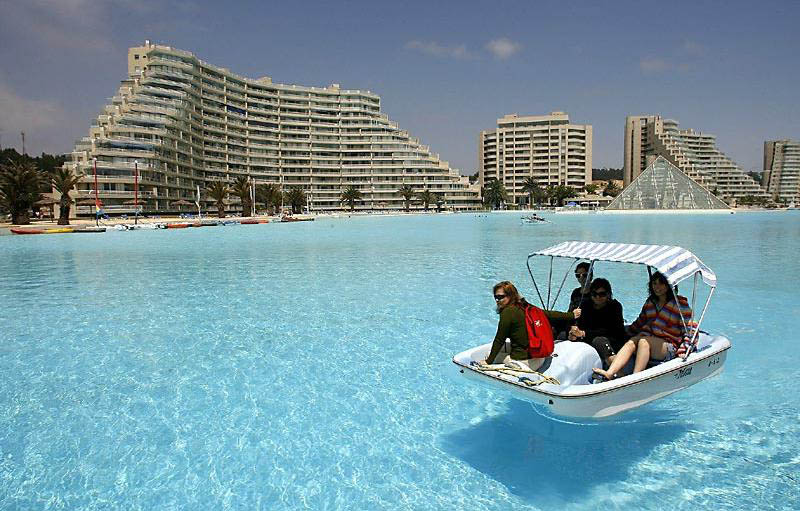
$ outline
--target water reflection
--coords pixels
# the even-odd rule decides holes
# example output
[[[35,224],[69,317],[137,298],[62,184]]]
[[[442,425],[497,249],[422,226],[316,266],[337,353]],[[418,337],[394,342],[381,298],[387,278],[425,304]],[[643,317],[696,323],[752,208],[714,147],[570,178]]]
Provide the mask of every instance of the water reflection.
[[[442,441],[443,449],[505,486],[512,493],[543,508],[580,501],[588,497],[596,485],[621,483],[629,478],[631,467],[641,460],[646,458],[659,446],[679,441],[689,429],[689,425],[676,413],[657,408],[639,410],[601,421],[587,421],[581,424],[555,420],[537,414],[529,403],[514,399],[509,401],[507,412],[447,435]]]

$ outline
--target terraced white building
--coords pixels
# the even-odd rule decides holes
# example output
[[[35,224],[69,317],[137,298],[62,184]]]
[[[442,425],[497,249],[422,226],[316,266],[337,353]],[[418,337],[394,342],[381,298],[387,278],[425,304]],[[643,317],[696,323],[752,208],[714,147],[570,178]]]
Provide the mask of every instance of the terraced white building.
[[[512,203],[522,203],[527,201],[528,195],[522,189],[525,178],[532,177],[542,187],[564,185],[580,190],[591,180],[592,164],[592,125],[571,124],[568,115],[562,111],[540,116],[521,116],[511,114],[497,120],[497,129],[480,132],[478,157],[479,181],[483,186],[488,179],[499,179],[503,184]]]
[[[623,176],[624,186],[628,186],[657,156],[662,156],[689,176],[722,199],[734,199],[750,196],[767,198],[767,193],[752,177],[747,174],[734,162],[717,148],[715,136],[697,132],[691,129],[682,130],[677,127],[679,122],[656,115],[626,117],[624,147],[624,157]]]
[[[135,183],[134,170],[138,166],[139,198],[146,200],[145,212],[174,212],[176,200],[194,201],[198,185],[202,191],[209,182],[249,175],[257,183],[276,183],[284,189],[299,187],[305,191],[311,212],[343,209],[339,196],[349,185],[358,188],[363,198],[356,208],[366,210],[400,210],[405,204],[397,189],[406,184],[420,192],[426,189],[443,197],[445,206],[456,210],[476,208],[480,205],[479,189],[382,113],[378,96],[368,91],[343,90],[336,84],[321,88],[272,83],[270,78],[248,79],[202,61],[190,52],[148,43],[128,50],[128,77],[88,131],[89,135],[78,142],[67,165],[86,175],[79,186],[82,197],[94,196],[93,164],[96,158],[98,192],[107,213],[132,213]],[[80,213],[89,213],[90,206],[78,207]],[[204,198],[205,207],[212,204]]]
[[[764,145],[764,173],[762,179],[762,185],[776,202],[787,204],[800,204],[800,142],[788,140],[777,140],[775,141],[766,141]]]

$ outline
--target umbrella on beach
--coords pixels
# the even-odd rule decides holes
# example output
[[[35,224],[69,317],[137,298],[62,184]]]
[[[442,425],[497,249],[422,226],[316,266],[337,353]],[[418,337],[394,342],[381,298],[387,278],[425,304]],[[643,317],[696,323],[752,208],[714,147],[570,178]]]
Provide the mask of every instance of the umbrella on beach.
[[[181,200],[174,201],[170,203],[173,207],[174,206],[194,205],[194,203],[186,200],[184,199],[179,199]]]

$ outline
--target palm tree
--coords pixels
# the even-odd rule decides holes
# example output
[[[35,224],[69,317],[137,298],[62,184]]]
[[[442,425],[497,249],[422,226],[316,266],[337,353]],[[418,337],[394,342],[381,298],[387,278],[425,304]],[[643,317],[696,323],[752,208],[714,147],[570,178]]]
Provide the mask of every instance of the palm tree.
[[[225,201],[230,192],[230,188],[225,182],[219,181],[214,181],[206,187],[206,194],[216,202],[219,218],[225,218]]]
[[[532,177],[526,177],[522,186],[522,191],[528,194],[530,206],[533,206],[539,203],[546,198],[546,191],[540,187],[538,181]]]
[[[569,186],[559,185],[554,187],[552,193],[552,197],[556,199],[559,206],[562,206],[565,199],[578,196],[575,189]]]
[[[415,195],[414,188],[410,185],[402,185],[396,192],[404,198],[405,211],[409,211],[411,201]]]
[[[363,197],[361,193],[358,189],[351,185],[346,189],[342,193],[340,197],[340,201],[348,203],[351,212],[354,211],[356,201],[361,201]]]
[[[249,176],[242,176],[240,175],[235,178],[233,183],[230,188],[230,193],[231,193],[240,199],[242,208],[242,216],[250,216],[252,212],[251,192],[250,185],[250,180]]]
[[[53,174],[50,179],[53,188],[61,194],[60,201],[60,211],[58,225],[70,225],[69,218],[71,205],[73,201],[69,194],[72,191],[83,176],[79,175],[75,175],[70,168],[60,167],[55,169]]]
[[[280,206],[282,201],[282,193],[278,184],[272,183],[264,183],[256,186],[256,201],[262,203],[274,214]]]
[[[435,199],[434,201],[436,205],[437,213],[440,212],[444,203],[444,197],[440,194],[434,194]]]
[[[621,192],[621,191],[613,181],[609,181],[604,190],[603,189],[603,194],[608,196],[615,197]]]
[[[31,163],[19,161],[0,165],[0,210],[11,214],[12,224],[22,225],[30,223],[30,210],[34,203],[42,199],[40,190],[45,179],[42,173]]]
[[[584,189],[587,194],[594,194],[598,191],[599,187],[597,184],[593,184],[591,183],[584,186]]]
[[[430,204],[435,202],[437,196],[432,192],[427,189],[417,194],[417,198],[423,203],[424,209],[426,212],[428,209]]]
[[[298,187],[291,187],[286,194],[286,201],[290,204],[292,208],[292,212],[296,214],[302,212],[302,208],[306,203],[306,195],[302,188]]]
[[[499,209],[502,203],[507,200],[507,193],[502,183],[496,179],[491,179],[485,184],[483,191],[484,203],[494,209]]]
[[[545,189],[545,198],[547,201],[548,205],[551,205],[554,198],[556,198],[556,192],[555,194],[556,186],[554,185],[548,185]]]

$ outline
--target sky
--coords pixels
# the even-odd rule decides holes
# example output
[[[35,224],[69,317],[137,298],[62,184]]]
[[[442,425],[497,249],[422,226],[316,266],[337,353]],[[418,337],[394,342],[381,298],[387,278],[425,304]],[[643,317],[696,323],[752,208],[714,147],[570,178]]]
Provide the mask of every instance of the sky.
[[[127,75],[127,48],[149,41],[188,50],[204,61],[249,78],[268,76],[278,83],[324,87],[336,82],[346,89],[368,90],[380,95],[382,112],[465,175],[476,172],[479,131],[495,129],[497,119],[507,114],[543,115],[555,110],[568,113],[572,123],[593,125],[593,167],[622,167],[624,122],[627,115],[658,115],[679,121],[681,127],[717,136],[717,146],[746,170],[762,170],[764,140],[800,138],[800,1],[514,1],[324,1],[0,0],[0,146],[21,149],[21,134],[24,130],[28,154],[70,152]]]

